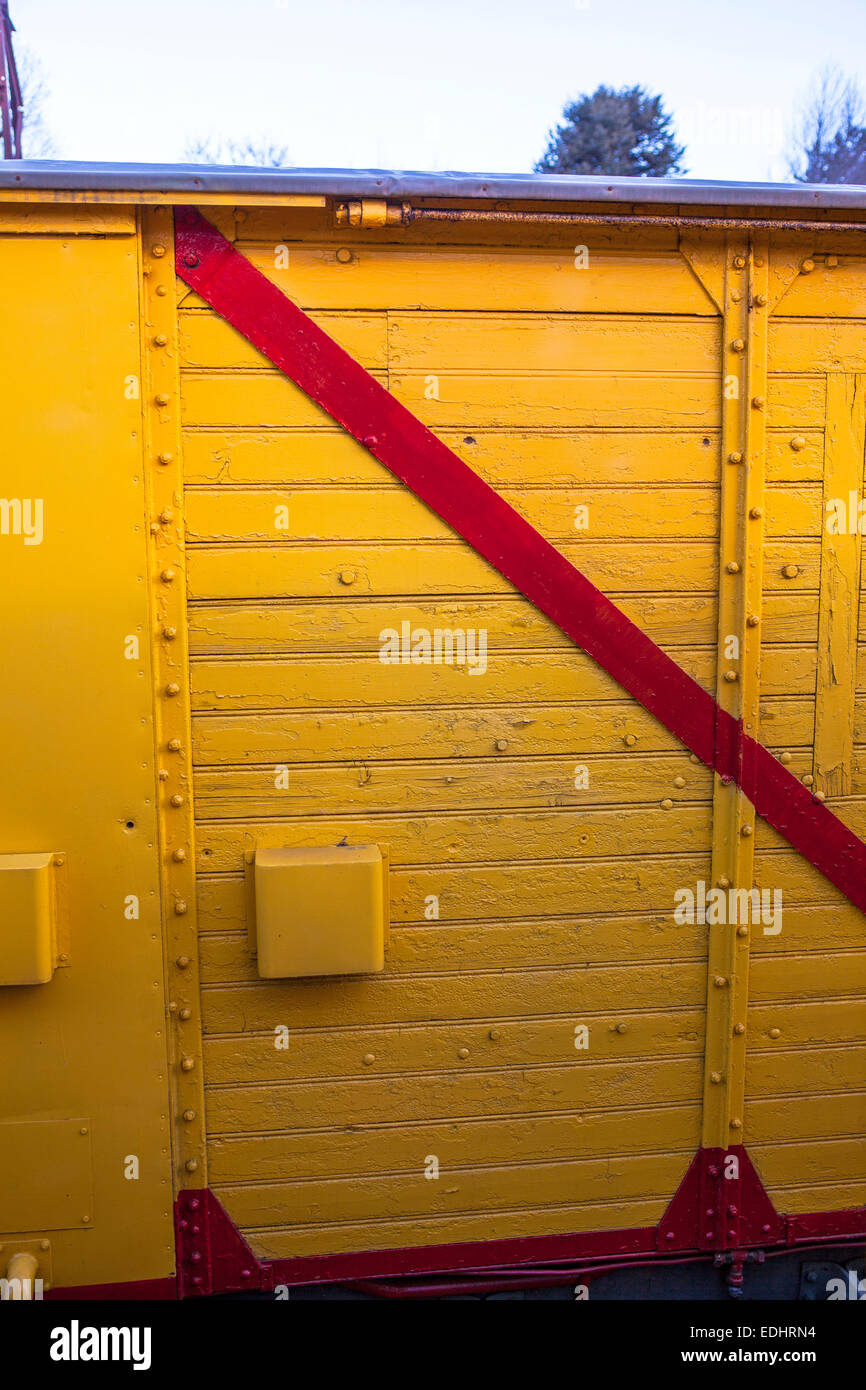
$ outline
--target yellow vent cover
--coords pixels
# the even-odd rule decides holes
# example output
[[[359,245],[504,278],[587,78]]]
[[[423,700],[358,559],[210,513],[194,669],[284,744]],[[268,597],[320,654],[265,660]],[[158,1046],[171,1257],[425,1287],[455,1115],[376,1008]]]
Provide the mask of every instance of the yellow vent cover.
[[[380,972],[384,967],[384,948],[388,933],[389,907],[386,857],[377,846],[333,846],[308,848],[256,849],[253,874],[254,917],[259,976],[263,978],[339,975]]]

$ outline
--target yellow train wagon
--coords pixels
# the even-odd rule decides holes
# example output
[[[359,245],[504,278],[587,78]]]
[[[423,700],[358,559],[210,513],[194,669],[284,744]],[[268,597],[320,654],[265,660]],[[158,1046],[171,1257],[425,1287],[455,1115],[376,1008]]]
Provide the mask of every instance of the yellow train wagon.
[[[0,1274],[49,1293],[165,1298],[352,1281],[380,1293],[504,1290],[644,1277],[674,1297],[680,1264],[734,1292],[775,1288],[771,1273],[828,1253],[855,1268],[865,1232],[866,662],[860,606],[866,395],[866,194],[863,190],[639,180],[24,164],[0,165],[3,709],[0,871]]]

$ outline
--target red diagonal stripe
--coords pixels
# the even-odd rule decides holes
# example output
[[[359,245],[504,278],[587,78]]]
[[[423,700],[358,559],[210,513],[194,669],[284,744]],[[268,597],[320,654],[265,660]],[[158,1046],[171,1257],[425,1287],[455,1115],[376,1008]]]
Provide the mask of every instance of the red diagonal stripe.
[[[436,513],[705,764],[740,784],[754,802],[756,811],[860,909],[866,911],[866,845],[760,744],[743,733],[742,723],[730,715],[485,482],[244,257],[195,209],[177,208],[177,274]]]

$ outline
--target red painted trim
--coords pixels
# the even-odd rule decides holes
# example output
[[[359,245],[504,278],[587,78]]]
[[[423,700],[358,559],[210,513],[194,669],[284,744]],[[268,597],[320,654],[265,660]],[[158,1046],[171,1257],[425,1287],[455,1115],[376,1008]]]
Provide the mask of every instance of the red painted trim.
[[[127,1300],[132,1301],[176,1301],[179,1297],[177,1282],[173,1276],[168,1278],[122,1283],[78,1286],[74,1286],[52,1289],[44,1294],[44,1301],[58,1300],[71,1301],[94,1301],[98,1300],[115,1301]]]
[[[176,273],[343,427],[627,691],[709,767],[739,783],[762,817],[860,909],[866,911],[866,846],[787,769],[743,731],[743,727],[505,501],[256,268],[194,208],[176,208]]]
[[[204,1296],[214,1293],[272,1289],[269,1265],[258,1260],[213,1193],[208,1188],[179,1192],[175,1205],[178,1298]]]

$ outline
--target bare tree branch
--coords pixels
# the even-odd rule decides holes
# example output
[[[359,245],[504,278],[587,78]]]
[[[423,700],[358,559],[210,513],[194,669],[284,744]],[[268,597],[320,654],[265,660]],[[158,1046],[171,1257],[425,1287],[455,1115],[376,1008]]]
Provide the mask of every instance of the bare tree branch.
[[[856,80],[831,65],[823,69],[814,80],[811,92],[801,106],[789,141],[788,168],[796,181],[816,183],[866,183],[866,95]]]
[[[258,142],[248,137],[240,140],[227,140],[208,137],[189,142],[185,149],[185,157],[190,163],[220,165],[234,165],[277,168],[288,167],[288,147],[271,144],[266,141]]]

